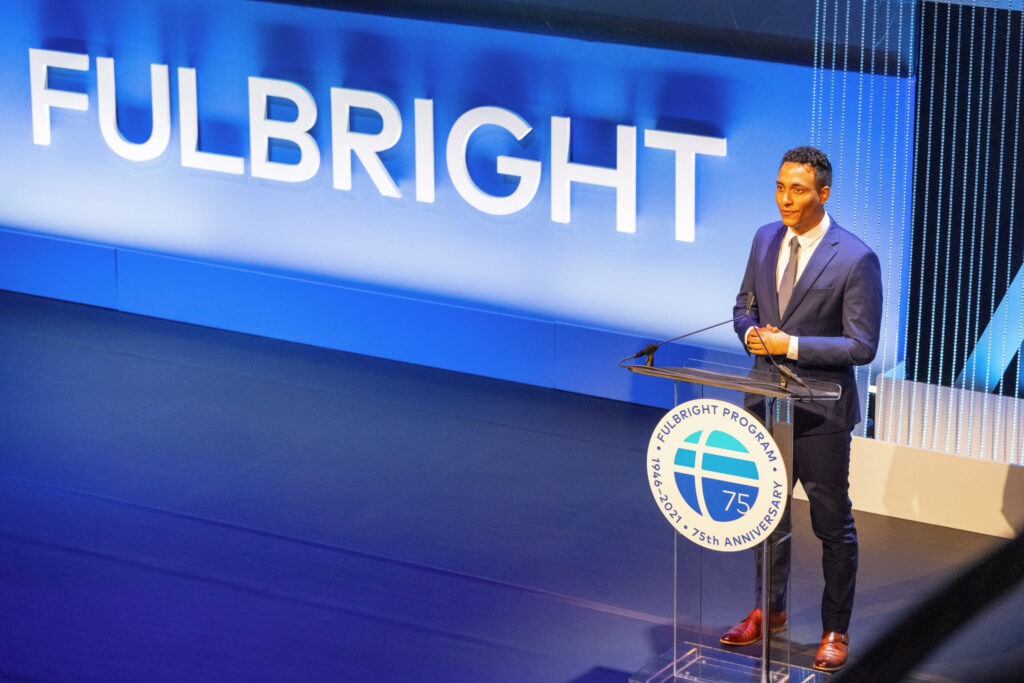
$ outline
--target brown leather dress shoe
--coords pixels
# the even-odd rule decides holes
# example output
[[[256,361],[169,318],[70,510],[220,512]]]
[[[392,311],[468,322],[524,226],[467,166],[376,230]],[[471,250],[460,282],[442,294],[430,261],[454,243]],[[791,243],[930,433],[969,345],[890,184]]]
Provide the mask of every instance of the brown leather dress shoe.
[[[749,644],[760,640],[761,636],[762,613],[761,609],[753,609],[745,619],[731,629],[720,638],[720,642],[727,645],[740,646]],[[769,619],[770,632],[775,633],[785,629],[787,622],[787,615],[784,611],[771,613]]]
[[[813,665],[815,669],[831,672],[841,669],[847,663],[849,639],[848,635],[835,632],[825,632],[823,636]]]

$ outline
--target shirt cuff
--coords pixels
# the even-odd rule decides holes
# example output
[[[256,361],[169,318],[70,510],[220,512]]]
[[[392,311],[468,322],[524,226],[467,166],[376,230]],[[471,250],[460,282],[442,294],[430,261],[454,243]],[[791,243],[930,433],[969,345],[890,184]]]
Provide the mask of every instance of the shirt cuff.
[[[789,341],[788,349],[786,355],[788,359],[793,360],[798,360],[798,337],[794,336],[790,336]]]
[[[749,353],[749,346],[748,342],[750,338],[751,331],[755,329],[755,326],[751,326],[746,329],[744,336],[744,346]]]

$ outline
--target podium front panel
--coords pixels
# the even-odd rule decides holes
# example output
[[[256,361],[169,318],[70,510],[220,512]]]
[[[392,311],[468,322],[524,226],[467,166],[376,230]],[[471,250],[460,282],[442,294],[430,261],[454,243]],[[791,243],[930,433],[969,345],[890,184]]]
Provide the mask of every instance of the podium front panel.
[[[741,646],[724,646],[719,639],[731,627],[747,616],[757,604],[760,547],[734,552],[723,552],[705,549],[673,528],[669,528],[673,544],[672,627],[672,648],[629,679],[636,683],[662,683],[670,681],[769,681],[825,681],[825,674],[794,665],[791,658],[791,635],[788,623],[766,639]],[[792,470],[792,412],[789,398],[778,397],[768,390],[760,395],[766,396],[766,423],[779,445],[790,477]],[[674,395],[676,405],[695,398],[714,398],[742,405],[743,393],[723,386],[716,381],[696,383],[688,377],[676,379]],[[773,552],[792,552],[792,536],[788,529],[779,529],[772,536]],[[792,605],[792,571],[785,591]],[[786,509],[790,506],[791,487],[787,487]],[[810,560],[792,556],[792,564]]]

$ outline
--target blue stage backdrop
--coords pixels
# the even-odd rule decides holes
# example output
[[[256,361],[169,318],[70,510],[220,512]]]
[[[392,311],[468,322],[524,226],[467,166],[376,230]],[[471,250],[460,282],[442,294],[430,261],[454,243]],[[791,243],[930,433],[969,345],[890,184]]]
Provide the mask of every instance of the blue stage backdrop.
[[[0,193],[0,287],[202,324],[618,398],[666,404],[672,393],[614,368],[615,360],[652,339],[669,337],[728,317],[755,227],[776,218],[773,182],[782,151],[810,140],[814,78],[806,67],[428,22],[251,2],[97,0],[87,3],[0,1],[4,24],[0,55]],[[848,162],[832,200],[841,209],[843,195],[881,199],[845,204],[880,250],[890,289],[902,293],[907,217],[869,168]],[[832,73],[831,93],[879,92],[863,146],[907,159],[906,140],[882,140],[894,107],[908,96],[911,81],[877,75]],[[739,349],[728,325],[693,340],[702,348],[675,350],[729,360]],[[848,135],[848,149],[828,149],[834,158],[856,159],[861,142]],[[889,316],[899,320],[899,296],[889,296]]]

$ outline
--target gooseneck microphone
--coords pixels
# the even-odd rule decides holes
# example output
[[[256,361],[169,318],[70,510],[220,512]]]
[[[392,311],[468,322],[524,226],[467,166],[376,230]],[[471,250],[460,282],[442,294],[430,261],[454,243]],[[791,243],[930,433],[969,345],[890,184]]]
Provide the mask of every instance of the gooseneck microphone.
[[[744,312],[731,318],[709,326],[683,334],[673,338],[656,343],[650,344],[646,346],[638,352],[619,361],[620,366],[626,361],[638,358],[646,355],[647,357],[645,364],[649,367],[653,367],[653,361],[654,353],[663,345],[730,323],[734,323],[744,318],[748,318],[755,301],[755,296],[753,292],[746,293],[747,301]]]
[[[745,318],[749,320],[754,331],[763,348],[766,348],[756,323],[749,316],[755,302],[755,292],[747,292],[746,297],[746,303],[744,312],[731,318],[709,326],[677,336],[677,337],[656,343],[649,344],[636,353],[619,361],[620,366],[627,361],[646,356],[645,366],[653,367],[654,353],[663,345],[730,323],[734,323]],[[809,387],[789,367],[779,364],[770,353],[765,355],[770,363],[775,367],[782,379],[783,389],[790,380],[804,388],[808,393],[807,400],[810,400],[812,393]]]

